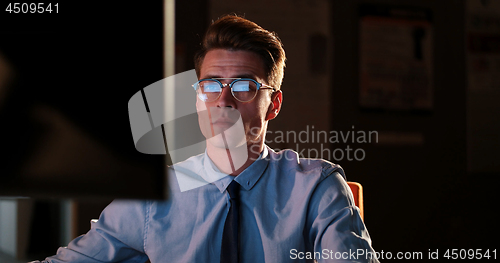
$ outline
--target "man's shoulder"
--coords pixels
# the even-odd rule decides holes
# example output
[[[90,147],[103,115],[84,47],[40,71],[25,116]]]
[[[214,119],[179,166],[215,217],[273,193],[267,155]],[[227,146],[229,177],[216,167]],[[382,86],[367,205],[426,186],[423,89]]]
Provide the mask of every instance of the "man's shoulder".
[[[337,172],[345,179],[344,171],[340,165],[331,162],[327,160],[321,159],[305,158],[301,158],[298,153],[290,149],[287,149],[276,152],[270,148],[269,153],[269,157],[272,164],[279,169],[283,171],[295,171],[301,174],[315,174],[320,172],[321,177],[326,177],[333,173]]]

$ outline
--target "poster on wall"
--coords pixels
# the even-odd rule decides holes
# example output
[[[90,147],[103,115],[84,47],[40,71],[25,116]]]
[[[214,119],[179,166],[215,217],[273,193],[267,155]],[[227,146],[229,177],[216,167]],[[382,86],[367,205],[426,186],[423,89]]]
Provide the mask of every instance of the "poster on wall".
[[[431,110],[433,106],[433,37],[432,14],[429,9],[419,8],[407,8],[372,5],[361,5],[360,10],[359,33],[359,103],[362,108],[392,110]]]
[[[468,79],[468,88],[469,92],[482,93],[487,93],[500,90],[500,3],[496,1],[487,1],[469,0],[467,3],[466,26],[466,52]]]

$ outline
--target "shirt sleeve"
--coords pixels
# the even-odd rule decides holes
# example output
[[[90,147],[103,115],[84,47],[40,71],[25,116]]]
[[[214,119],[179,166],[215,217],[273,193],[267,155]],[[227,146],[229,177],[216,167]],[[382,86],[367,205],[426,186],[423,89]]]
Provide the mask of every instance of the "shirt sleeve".
[[[314,192],[310,202],[308,220],[311,226],[308,237],[312,244],[314,252],[321,254],[321,259],[317,262],[378,262],[375,252],[371,246],[371,240],[367,230],[359,214],[359,209],[355,206],[353,197],[348,185],[342,176],[337,172],[333,172],[319,183]]]
[[[40,263],[53,263],[68,262],[77,263],[128,262],[132,263],[145,262],[148,258],[145,253],[145,236],[147,229],[147,220],[149,208],[149,202],[133,201],[117,201],[115,200],[103,210],[97,222],[92,222],[90,230],[84,235],[78,237],[69,243],[67,247],[62,247],[58,249],[56,255],[47,258]]]

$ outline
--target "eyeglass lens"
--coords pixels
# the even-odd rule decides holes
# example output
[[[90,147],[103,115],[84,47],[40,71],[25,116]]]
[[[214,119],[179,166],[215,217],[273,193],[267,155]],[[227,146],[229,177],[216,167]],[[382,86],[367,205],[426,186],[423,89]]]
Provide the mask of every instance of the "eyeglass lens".
[[[232,83],[232,93],[235,98],[240,101],[244,102],[252,100],[255,96],[257,92],[257,86],[255,82],[247,80],[237,80]],[[198,87],[197,91],[200,99],[206,102],[210,102],[214,101],[218,99],[222,91],[222,87],[219,82],[211,80],[205,80],[198,83]]]

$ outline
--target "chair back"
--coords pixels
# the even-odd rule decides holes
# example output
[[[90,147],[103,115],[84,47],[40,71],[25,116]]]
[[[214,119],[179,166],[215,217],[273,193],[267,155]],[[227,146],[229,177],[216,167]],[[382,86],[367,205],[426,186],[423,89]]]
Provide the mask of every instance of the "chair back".
[[[355,204],[360,210],[360,215],[363,220],[364,220],[364,213],[363,194],[363,190],[362,185],[356,182],[347,182],[353,194]]]

